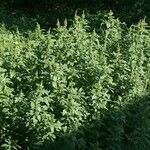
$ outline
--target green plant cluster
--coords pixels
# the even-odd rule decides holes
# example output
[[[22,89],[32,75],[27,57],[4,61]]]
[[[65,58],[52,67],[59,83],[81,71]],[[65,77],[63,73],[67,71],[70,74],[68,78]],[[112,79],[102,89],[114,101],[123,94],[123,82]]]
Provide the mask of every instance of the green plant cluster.
[[[13,32],[6,30],[5,26],[1,26],[0,31],[0,149],[9,150],[15,150],[19,149],[30,150],[51,150],[55,149],[66,150],[126,150],[130,149],[143,150],[148,150],[150,146],[150,122],[149,105],[150,63],[150,30],[144,20],[140,21],[138,25],[132,26],[128,29],[125,24],[114,18],[111,12],[102,21],[98,35],[95,31],[89,33],[89,27],[84,15],[80,17],[76,15],[72,26],[68,28],[66,20],[62,27],[58,21],[56,30],[43,31],[38,24],[34,32],[29,32],[26,36],[22,35],[19,31]]]

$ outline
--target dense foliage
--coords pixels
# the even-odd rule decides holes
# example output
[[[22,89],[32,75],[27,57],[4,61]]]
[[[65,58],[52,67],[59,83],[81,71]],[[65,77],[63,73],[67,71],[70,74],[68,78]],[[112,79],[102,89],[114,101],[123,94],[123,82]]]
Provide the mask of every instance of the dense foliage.
[[[11,32],[6,29],[4,25],[0,27],[0,126],[0,149],[9,150],[21,149],[28,150],[53,150],[57,149],[66,150],[98,150],[102,149],[111,150],[148,150],[150,146],[150,103],[149,99],[150,73],[150,32],[149,27],[144,20],[140,21],[138,25],[131,26],[129,29],[117,19],[115,19],[110,12],[109,14],[104,16],[99,27],[98,34],[94,31],[90,32],[89,27],[84,15],[80,17],[76,15],[72,26],[68,28],[66,20],[62,27],[58,21],[56,29],[47,31],[42,30],[38,24],[34,32],[30,32],[24,35],[17,30],[16,32]]]

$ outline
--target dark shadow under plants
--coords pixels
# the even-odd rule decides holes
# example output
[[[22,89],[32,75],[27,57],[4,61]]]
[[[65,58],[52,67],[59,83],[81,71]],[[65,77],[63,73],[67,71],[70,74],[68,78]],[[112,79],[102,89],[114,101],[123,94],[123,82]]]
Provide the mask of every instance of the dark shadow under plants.
[[[137,97],[131,102],[120,107],[121,108],[114,107],[108,110],[103,112],[102,118],[99,120],[92,121],[88,122],[76,132],[71,135],[66,136],[62,137],[57,137],[57,138],[54,143],[49,145],[50,144],[45,143],[40,149],[42,148],[46,150],[52,149],[53,150],[58,150],[56,149],[65,150],[130,150],[149,150],[150,144],[150,96],[146,96],[142,97]]]

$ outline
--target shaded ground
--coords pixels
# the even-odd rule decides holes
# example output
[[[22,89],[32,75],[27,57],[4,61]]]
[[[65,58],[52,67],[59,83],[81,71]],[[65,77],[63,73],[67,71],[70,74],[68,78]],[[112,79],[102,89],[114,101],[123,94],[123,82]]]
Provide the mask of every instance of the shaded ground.
[[[51,146],[52,150],[56,150],[61,148],[61,150],[116,150],[149,150],[150,144],[150,96],[145,96],[143,97],[138,97],[132,102],[125,104],[124,106],[120,106],[120,109],[116,108],[113,108],[103,113],[105,114],[102,118],[101,120],[96,120],[90,124],[85,124],[75,133],[69,136],[58,138],[54,144],[50,145],[46,142],[44,149],[48,150]]]

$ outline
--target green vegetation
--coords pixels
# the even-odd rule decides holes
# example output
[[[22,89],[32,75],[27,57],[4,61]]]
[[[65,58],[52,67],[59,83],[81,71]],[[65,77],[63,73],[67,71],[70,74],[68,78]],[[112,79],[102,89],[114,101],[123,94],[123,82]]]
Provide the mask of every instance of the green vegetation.
[[[136,24],[130,26],[131,22],[124,23],[115,17],[112,11],[104,11],[104,9],[93,11],[92,8],[88,9],[83,13],[82,9],[78,9],[79,15],[76,14],[72,20],[72,16],[77,5],[72,6],[72,11],[69,15],[69,9],[63,14],[54,15],[52,26],[49,30],[46,18],[53,17],[53,13],[42,15],[42,9],[38,17],[35,15],[39,5],[35,5],[34,1],[23,8],[35,13],[30,17],[28,13],[22,12],[17,8],[13,8],[14,1],[8,1],[11,7],[9,11],[7,3],[0,7],[0,91],[0,149],[5,150],[89,150],[149,150],[150,144],[150,31],[149,24],[143,19]],[[121,20],[126,20],[123,15],[118,13],[117,6],[121,4],[116,3],[113,7],[116,16],[122,16]],[[21,6],[22,7],[26,5],[16,1],[15,7]],[[64,20],[62,16],[66,13],[69,20]],[[57,16],[61,21],[54,26]],[[101,8],[106,6],[104,0]],[[44,1],[47,5],[50,1]],[[33,10],[29,7],[34,6]],[[84,8],[85,4],[80,6]],[[10,14],[13,10],[14,14]]]

